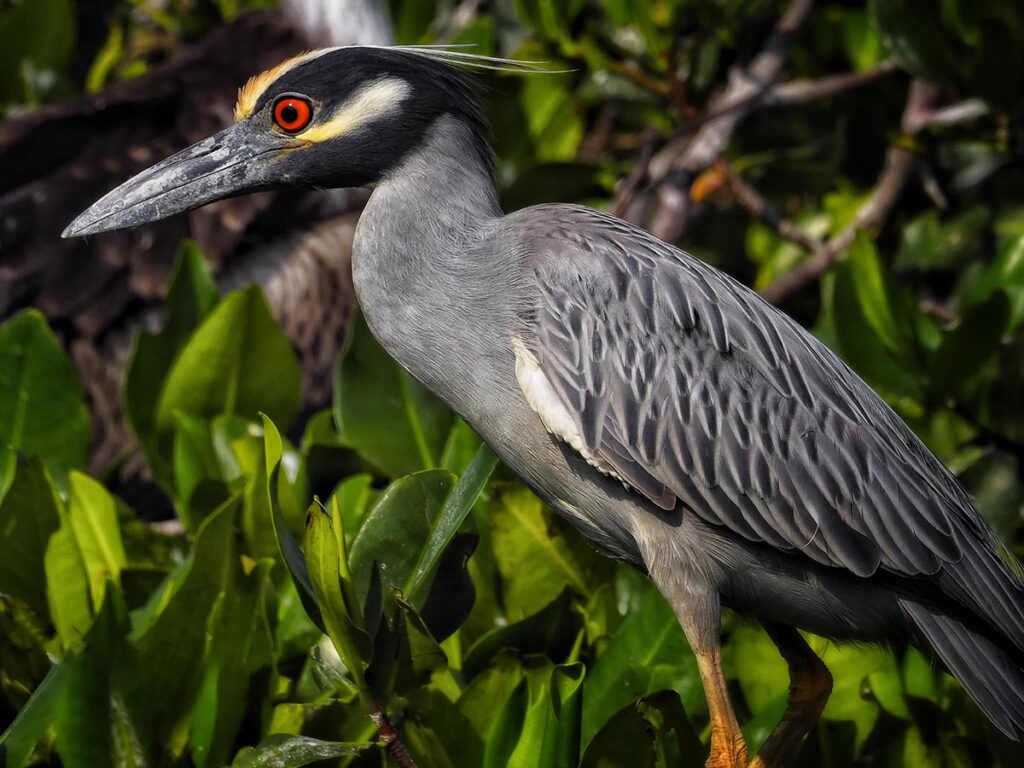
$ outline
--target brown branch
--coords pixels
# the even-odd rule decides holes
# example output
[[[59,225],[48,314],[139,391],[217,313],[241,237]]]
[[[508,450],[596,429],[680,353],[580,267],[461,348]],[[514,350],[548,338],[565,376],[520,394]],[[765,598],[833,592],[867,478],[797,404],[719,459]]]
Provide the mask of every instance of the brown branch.
[[[853,72],[829,76],[814,80],[795,80],[775,85],[764,94],[762,101],[765,106],[789,106],[825,98],[863,86],[900,70],[894,61],[886,61],[870,69],[860,72]]]
[[[793,37],[803,23],[813,4],[813,0],[793,0],[785,13],[775,26],[763,49],[744,70],[735,66],[730,72],[727,87],[709,104],[708,113],[718,116],[704,124],[692,137],[677,137],[651,162],[651,175],[658,184],[658,208],[648,227],[652,233],[669,242],[677,241],[684,231],[689,209],[689,198],[674,184],[661,182],[680,172],[689,177],[709,167],[720,155],[727,145],[736,127],[752,110],[781,74]]]
[[[798,245],[813,254],[823,253],[827,247],[823,241],[804,232],[787,220],[766,201],[755,188],[745,182],[726,161],[720,160],[718,164],[726,175],[737,200],[757,218],[775,231],[782,237]]]
[[[381,739],[394,760],[402,768],[417,768],[415,762],[405,747],[397,733],[391,724],[387,716],[377,705],[372,704],[369,714],[377,729]]]
[[[611,214],[622,217],[629,208],[641,186],[648,177],[648,168],[660,138],[660,134],[657,128],[649,127],[642,134],[639,157],[631,172],[620,185],[611,207]]]
[[[859,231],[878,228],[884,223],[898,199],[914,165],[914,154],[898,139],[889,148],[882,173],[868,198],[857,211],[852,221],[822,248],[814,251],[812,257],[778,279],[761,291],[761,296],[771,303],[778,303],[807,284],[816,280],[831,268],[840,255],[848,249]],[[937,94],[935,87],[920,80],[914,80],[910,86],[901,124],[904,137],[910,136],[925,127]]]

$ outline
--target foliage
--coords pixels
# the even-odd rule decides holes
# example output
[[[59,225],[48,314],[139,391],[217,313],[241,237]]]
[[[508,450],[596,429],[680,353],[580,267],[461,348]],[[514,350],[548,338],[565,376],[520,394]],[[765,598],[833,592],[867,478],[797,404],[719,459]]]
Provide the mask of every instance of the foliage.
[[[185,246],[169,292],[167,324],[159,334],[138,337],[125,389],[125,409],[154,479],[173,502],[185,530],[178,536],[147,527],[99,482],[84,475],[88,412],[70,364],[40,314],[27,310],[0,327],[0,720],[9,724],[0,739],[4,765],[237,765],[380,764],[383,750],[367,710],[387,713],[420,766],[701,766],[709,724],[696,666],[670,608],[644,576],[595,552],[502,468],[471,431],[388,358],[358,320],[336,373],[334,405],[296,432],[300,384],[295,358],[256,287],[220,297],[198,251]],[[913,180],[886,226],[859,234],[822,281],[788,299],[791,310],[878,390],[957,474],[1014,552],[1024,553],[1020,462],[1024,449],[1024,176],[1019,169],[1024,13],[1013,0],[923,2],[820,3],[791,54],[794,73],[803,79],[872,67],[890,55],[905,71],[941,84],[951,98],[983,98],[988,111],[969,124],[935,125],[907,138],[920,174],[940,194],[927,197]],[[729,68],[751,60],[784,4],[770,0],[599,0],[502,2],[455,28],[450,1],[391,0],[400,42],[476,42],[480,51],[547,60],[570,75],[493,79],[490,97],[506,208],[559,198],[608,206],[652,129],[662,144],[683,131],[727,80]],[[958,685],[917,653],[840,646],[812,638],[838,683],[823,718],[794,759],[793,765],[1019,765],[1022,752],[988,727]],[[831,237],[853,219],[882,166],[908,80],[902,74],[821,102],[761,111],[732,137],[725,158],[804,232]],[[71,0],[13,0],[0,5],[0,103],[8,113],[141,73],[158,48],[164,55],[218,21],[264,2],[107,0],[107,26],[98,34]],[[728,188],[700,202],[686,236],[691,250],[761,288],[808,258],[793,242],[741,210]],[[748,741],[755,748],[778,720],[786,694],[786,668],[763,632],[726,616],[726,662]]]

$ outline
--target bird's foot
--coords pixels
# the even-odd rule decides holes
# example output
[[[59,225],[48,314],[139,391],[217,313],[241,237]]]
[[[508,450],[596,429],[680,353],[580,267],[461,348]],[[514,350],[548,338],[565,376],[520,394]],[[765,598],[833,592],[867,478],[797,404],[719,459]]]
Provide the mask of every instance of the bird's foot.
[[[706,768],[748,768],[747,751],[742,733],[738,730],[732,731],[726,728],[712,728],[710,755],[706,763]]]

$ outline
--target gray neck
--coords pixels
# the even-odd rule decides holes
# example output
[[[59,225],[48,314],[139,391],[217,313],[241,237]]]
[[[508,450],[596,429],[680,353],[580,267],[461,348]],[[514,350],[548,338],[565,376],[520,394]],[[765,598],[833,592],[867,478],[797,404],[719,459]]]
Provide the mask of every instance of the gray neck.
[[[407,360],[415,351],[400,348],[410,338],[426,339],[442,317],[461,315],[470,293],[486,283],[491,267],[487,262],[490,249],[480,247],[497,226],[501,216],[494,180],[468,126],[458,119],[446,115],[435,122],[421,147],[413,152],[375,187],[357,226],[353,249],[353,280],[363,312],[372,331],[393,356],[408,367]],[[414,326],[420,333],[408,334]]]
[[[501,215],[495,184],[484,159],[480,157],[469,128],[462,121],[444,115],[429,129],[424,143],[380,181],[372,193],[357,227],[353,258],[358,291],[360,281],[389,280],[423,280],[427,272],[449,270],[465,259],[473,244],[486,234]]]

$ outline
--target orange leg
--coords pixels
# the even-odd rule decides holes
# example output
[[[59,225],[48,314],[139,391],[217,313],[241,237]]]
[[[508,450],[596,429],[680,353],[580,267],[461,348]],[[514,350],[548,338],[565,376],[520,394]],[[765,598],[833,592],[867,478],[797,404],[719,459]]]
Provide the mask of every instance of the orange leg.
[[[778,768],[814,725],[824,709],[832,689],[832,677],[828,670],[799,633],[792,627],[766,622],[762,623],[788,665],[791,681],[787,708],[780,722],[765,741],[754,760],[750,763],[750,768]]]
[[[709,709],[711,724],[710,754],[706,764],[707,768],[747,768],[747,752],[745,742],[728,695],[725,678],[722,670],[720,648],[716,645],[713,649],[696,652],[696,656]]]

